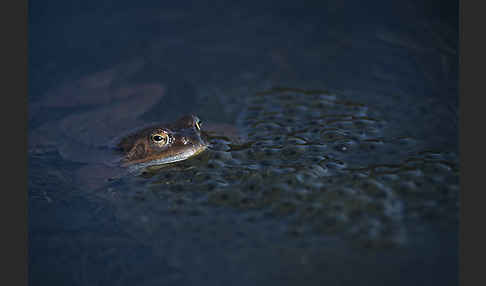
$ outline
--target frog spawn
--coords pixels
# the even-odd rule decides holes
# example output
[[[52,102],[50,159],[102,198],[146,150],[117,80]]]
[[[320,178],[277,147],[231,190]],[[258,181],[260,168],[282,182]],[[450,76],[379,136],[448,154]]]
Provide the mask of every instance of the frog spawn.
[[[458,175],[457,154],[425,150],[418,140],[406,137],[390,138],[386,136],[386,123],[369,115],[368,106],[343,100],[324,91],[311,91],[291,89],[274,89],[250,96],[248,106],[241,119],[241,124],[248,141],[237,145],[222,137],[212,138],[210,150],[197,157],[168,168],[163,168],[154,173],[146,173],[150,190],[172,203],[174,211],[202,214],[205,208],[218,206],[239,210],[248,221],[275,219],[284,222],[286,232],[293,235],[301,235],[305,233],[343,235],[368,246],[401,244],[407,242],[407,230],[406,221],[446,217],[452,221],[457,221]]]

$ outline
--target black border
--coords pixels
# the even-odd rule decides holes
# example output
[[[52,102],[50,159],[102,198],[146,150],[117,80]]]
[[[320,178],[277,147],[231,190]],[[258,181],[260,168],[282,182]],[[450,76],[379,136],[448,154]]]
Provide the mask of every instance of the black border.
[[[28,20],[28,1],[10,1],[7,5],[3,5],[2,14],[3,41],[1,45],[3,53],[2,67],[4,72],[2,78],[2,91],[3,107],[2,120],[3,126],[7,128],[1,132],[13,140],[5,140],[6,136],[2,139],[4,155],[8,158],[4,165],[2,178],[8,179],[3,182],[2,194],[3,208],[2,207],[3,229],[2,234],[4,249],[2,257],[4,261],[1,282],[5,285],[28,285],[28,206],[27,141],[28,116],[27,112],[28,92],[27,72],[28,66],[28,30],[27,26]]]
[[[461,285],[480,285],[484,283],[484,267],[482,246],[486,240],[484,233],[484,213],[479,210],[485,210],[484,188],[484,163],[480,154],[484,150],[485,142],[483,134],[484,110],[484,104],[479,99],[484,96],[485,71],[484,73],[485,61],[484,52],[486,48],[484,41],[484,10],[483,5],[471,5],[480,2],[466,1],[467,5],[463,1],[459,1],[459,112],[460,181],[461,188],[460,203],[459,262],[459,277]]]

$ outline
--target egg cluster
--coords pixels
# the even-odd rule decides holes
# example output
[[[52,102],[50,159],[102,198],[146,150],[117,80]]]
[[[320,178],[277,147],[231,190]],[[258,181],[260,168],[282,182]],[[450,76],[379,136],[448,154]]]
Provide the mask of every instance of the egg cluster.
[[[396,137],[387,136],[387,129],[394,127],[384,120],[370,115],[369,106],[341,99],[338,95],[318,90],[305,90],[285,88],[276,88],[249,96],[247,107],[243,114],[240,126],[247,140],[236,143],[222,137],[212,138],[209,152],[172,168],[164,168],[155,173],[149,174],[151,188],[174,202],[174,212],[190,204],[201,213],[207,207],[228,207],[243,212],[248,220],[278,219],[283,222],[285,231],[294,235],[300,235],[304,233],[341,235],[369,245],[400,244],[407,242],[408,223],[423,222],[436,218],[449,221],[457,221],[458,197],[459,192],[457,154],[427,149],[420,140],[406,136]]]

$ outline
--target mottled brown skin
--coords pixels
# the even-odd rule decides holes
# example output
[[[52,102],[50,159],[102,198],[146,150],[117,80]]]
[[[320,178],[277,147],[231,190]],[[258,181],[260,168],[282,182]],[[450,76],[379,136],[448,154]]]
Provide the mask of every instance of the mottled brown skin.
[[[184,160],[199,154],[207,148],[208,144],[201,134],[200,126],[201,122],[197,116],[193,115],[187,115],[170,124],[164,124],[147,127],[125,137],[117,144],[118,149],[123,153],[122,166],[135,166],[137,169],[154,165],[160,165]]]

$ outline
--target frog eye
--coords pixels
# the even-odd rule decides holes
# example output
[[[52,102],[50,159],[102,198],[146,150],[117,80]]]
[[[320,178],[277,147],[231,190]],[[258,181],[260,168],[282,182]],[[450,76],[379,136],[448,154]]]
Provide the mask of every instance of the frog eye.
[[[196,117],[195,120],[195,126],[198,131],[199,131],[201,130],[202,122],[200,119]]]
[[[169,139],[167,134],[165,133],[155,133],[151,135],[151,140],[156,144],[162,146],[166,144],[167,144],[168,140]]]

